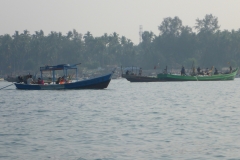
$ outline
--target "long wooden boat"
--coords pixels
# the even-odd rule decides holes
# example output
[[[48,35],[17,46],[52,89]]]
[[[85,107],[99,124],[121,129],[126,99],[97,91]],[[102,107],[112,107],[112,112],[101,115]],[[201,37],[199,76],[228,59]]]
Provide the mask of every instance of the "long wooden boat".
[[[17,82],[18,81],[17,77],[13,77],[9,76],[3,79],[6,81],[11,82]]]
[[[15,77],[9,76],[3,79],[6,81],[11,82],[19,82],[18,76]],[[45,83],[51,83],[52,82],[52,78],[48,77],[44,77],[41,79],[43,79]],[[26,79],[28,75],[24,75],[21,77],[25,80]],[[33,77],[34,80],[37,80],[36,77]]]
[[[166,80],[158,79],[157,77],[153,77],[152,75],[152,77],[148,76],[132,75],[122,74],[122,78],[126,78],[128,81],[133,82],[157,82],[161,81],[162,82]]]
[[[128,81],[133,82],[158,82],[175,81],[219,81],[234,80],[238,71],[238,68],[237,68],[231,73],[220,74],[214,75],[203,75],[189,76],[191,75],[185,76],[170,74],[169,73],[167,74],[161,73],[156,76],[157,77],[144,76],[136,75],[132,75],[122,74],[122,78],[126,78]]]
[[[111,78],[114,72],[101,76],[89,79],[84,80],[80,80],[80,81],[76,79],[77,80],[72,82],[61,84],[56,84],[55,77],[55,71],[58,70],[63,70],[66,75],[64,76],[67,76],[67,70],[70,69],[75,69],[76,71],[76,77],[78,77],[77,74],[77,65],[79,64],[72,65],[66,64],[62,64],[64,65],[50,66],[40,67],[41,75],[42,77],[42,72],[45,71],[52,71],[53,75],[52,76],[53,82],[50,84],[43,84],[45,85],[39,84],[30,84],[18,83],[14,83],[17,89],[28,90],[51,90],[70,89],[102,89],[107,88],[111,80]]]
[[[157,75],[157,78],[162,80],[169,81],[219,81],[234,80],[235,77],[238,71],[238,68],[236,68],[236,69],[232,71],[232,73],[221,74],[213,75],[204,75],[188,76],[189,75],[185,76],[169,74],[162,74],[162,73]]]

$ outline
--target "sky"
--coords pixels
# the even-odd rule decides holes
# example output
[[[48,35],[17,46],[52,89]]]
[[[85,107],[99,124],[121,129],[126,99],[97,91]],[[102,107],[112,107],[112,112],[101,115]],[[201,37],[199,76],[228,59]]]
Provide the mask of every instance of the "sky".
[[[13,35],[15,31],[19,31],[21,33],[26,30],[33,34],[37,31],[43,30],[45,35],[48,35],[51,31],[62,32],[63,35],[66,35],[68,31],[72,31],[74,28],[78,32],[84,35],[89,31],[94,37],[98,37],[104,35],[104,33],[111,34],[115,31],[120,37],[124,36],[129,39],[135,44],[139,44],[139,28],[141,24],[144,31],[152,31],[155,35],[159,35],[158,25],[160,26],[164,18],[177,16],[181,19],[184,26],[195,27],[196,18],[203,19],[206,14],[211,14],[219,19],[220,30],[238,30],[240,27],[240,12],[239,8],[240,4],[240,0],[0,0],[1,7],[0,12],[0,35],[8,34]]]

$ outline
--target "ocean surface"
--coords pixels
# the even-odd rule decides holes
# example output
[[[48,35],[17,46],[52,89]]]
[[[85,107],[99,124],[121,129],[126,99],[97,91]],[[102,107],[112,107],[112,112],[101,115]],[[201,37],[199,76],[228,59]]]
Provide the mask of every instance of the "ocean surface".
[[[4,89],[0,90],[0,159],[7,160],[43,160],[47,159],[58,160],[154,160],[158,159],[165,160],[204,160],[208,159],[215,160],[240,160],[240,78],[237,78],[233,81],[207,82],[163,82],[141,83],[131,83],[124,79],[112,80],[107,89],[101,90],[71,90],[49,91],[28,91],[16,90],[14,85],[8,87]],[[0,82],[0,88],[12,84],[8,82]]]

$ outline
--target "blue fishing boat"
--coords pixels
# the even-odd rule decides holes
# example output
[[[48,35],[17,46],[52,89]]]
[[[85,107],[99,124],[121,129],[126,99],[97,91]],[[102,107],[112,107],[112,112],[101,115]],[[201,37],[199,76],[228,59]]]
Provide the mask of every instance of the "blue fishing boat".
[[[84,80],[78,80],[78,74],[77,76],[78,70],[77,65],[80,65],[78,64],[71,65],[67,64],[59,64],[61,65],[52,66],[48,66],[40,67],[41,76],[41,80],[44,71],[51,71],[52,73],[52,83],[50,84],[32,84],[18,83],[14,83],[17,89],[28,90],[51,90],[70,89],[102,89],[107,88],[111,80],[111,78],[115,70],[115,68],[111,73],[97,77]],[[59,70],[63,70],[65,78],[66,77],[67,77],[69,68],[70,69],[74,69],[76,73],[76,81],[66,82],[64,84],[58,83],[56,81],[55,72]]]

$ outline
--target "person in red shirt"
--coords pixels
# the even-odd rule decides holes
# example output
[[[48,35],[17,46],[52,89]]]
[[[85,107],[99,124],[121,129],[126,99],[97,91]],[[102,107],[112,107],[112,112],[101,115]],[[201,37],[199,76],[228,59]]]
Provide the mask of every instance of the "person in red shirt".
[[[38,84],[44,85],[44,81],[40,78],[38,78]]]

